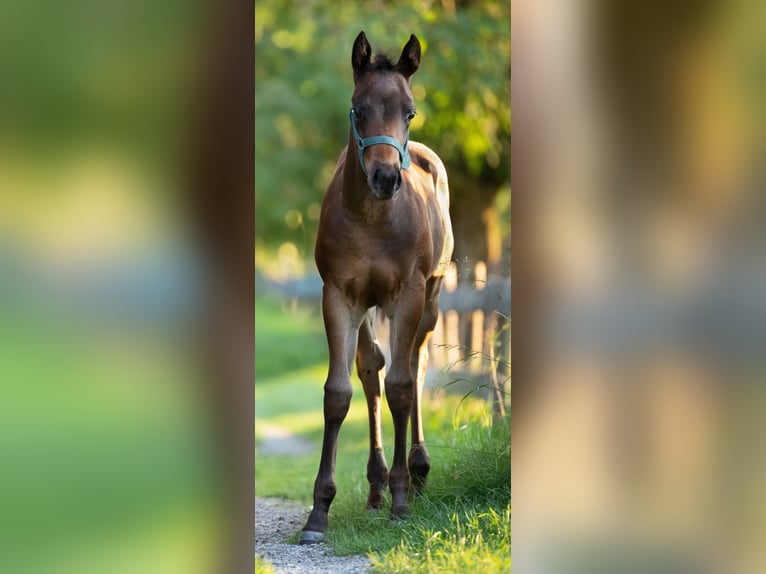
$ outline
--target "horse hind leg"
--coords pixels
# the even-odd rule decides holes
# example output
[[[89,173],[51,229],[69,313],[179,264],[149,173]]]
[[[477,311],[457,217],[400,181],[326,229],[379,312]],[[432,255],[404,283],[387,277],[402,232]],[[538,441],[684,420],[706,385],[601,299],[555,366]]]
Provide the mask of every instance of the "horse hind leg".
[[[405,517],[409,514],[408,497],[410,489],[410,479],[407,456],[407,433],[412,408],[416,394],[415,374],[412,369],[411,361],[414,344],[424,307],[424,285],[414,285],[404,289],[400,296],[393,314],[391,334],[391,367],[386,374],[384,382],[387,401],[392,415],[394,427],[394,454],[389,477],[389,487],[392,497],[391,514],[396,517]]]
[[[411,446],[408,458],[408,467],[411,479],[411,485],[415,494],[420,495],[427,482],[427,477],[430,470],[430,458],[426,448],[423,430],[421,410],[424,379],[428,359],[427,340],[422,343],[420,350],[415,352],[419,358],[419,364],[416,371],[417,375],[415,395],[410,415],[411,419]]]
[[[422,396],[429,356],[428,347],[429,341],[438,317],[438,299],[435,295],[426,305],[423,316],[419,325],[412,356],[412,370],[416,377],[415,395],[410,414],[411,422],[411,447],[408,459],[408,467],[411,479],[411,484],[415,494],[420,495],[427,482],[427,477],[430,470],[430,460],[425,443],[422,419]]]
[[[369,419],[369,428],[370,450],[367,468],[367,477],[370,487],[367,503],[367,509],[378,509],[382,507],[384,493],[388,483],[389,475],[382,444],[381,423],[381,398],[383,386],[383,369],[385,365],[385,359],[381,349],[375,340],[373,328],[373,312],[369,312],[360,326],[356,361],[357,373],[363,385],[367,403]]]

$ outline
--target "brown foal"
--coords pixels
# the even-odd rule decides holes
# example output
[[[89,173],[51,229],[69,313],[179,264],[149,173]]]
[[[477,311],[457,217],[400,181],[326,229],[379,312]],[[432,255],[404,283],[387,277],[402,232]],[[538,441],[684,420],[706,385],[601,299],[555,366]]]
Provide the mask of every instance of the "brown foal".
[[[324,389],[324,435],[318,474],[314,486],[314,506],[300,538],[300,545],[322,542],[328,523],[328,511],[336,492],[334,473],[338,435],[352,396],[351,372],[354,360],[366,396],[369,413],[370,452],[366,475],[370,485],[367,508],[380,509],[387,483],[392,495],[392,516],[406,517],[411,486],[417,494],[425,486],[430,463],[424,440],[421,413],[421,398],[428,355],[427,344],[438,318],[438,298],[446,268],[452,256],[453,240],[449,214],[449,194],[445,167],[437,155],[424,145],[408,140],[409,125],[416,112],[408,80],[420,66],[420,41],[412,34],[396,64],[381,54],[372,59],[366,35],[360,32],[351,51],[354,81],[348,146],[342,152],[322,204],[315,256],[323,284],[322,308],[329,349],[329,370]],[[380,422],[383,387],[394,421],[394,454],[390,474],[384,456]],[[390,335],[391,365],[384,378],[385,359],[373,331],[374,308],[380,308],[391,322]],[[407,458],[407,429],[411,422],[411,447]]]

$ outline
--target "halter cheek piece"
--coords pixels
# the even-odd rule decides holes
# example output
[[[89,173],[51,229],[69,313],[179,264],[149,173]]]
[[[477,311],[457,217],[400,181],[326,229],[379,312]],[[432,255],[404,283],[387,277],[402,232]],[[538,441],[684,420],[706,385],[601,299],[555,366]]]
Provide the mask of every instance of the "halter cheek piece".
[[[408,151],[408,143],[409,135],[408,133],[403,146],[395,139],[389,136],[381,135],[362,138],[358,132],[354,116],[353,110],[349,112],[349,116],[358,152],[360,164],[366,176],[368,174],[364,164],[363,154],[365,149],[377,144],[385,144],[396,148],[400,155],[401,169],[407,169],[410,165],[410,159]]]

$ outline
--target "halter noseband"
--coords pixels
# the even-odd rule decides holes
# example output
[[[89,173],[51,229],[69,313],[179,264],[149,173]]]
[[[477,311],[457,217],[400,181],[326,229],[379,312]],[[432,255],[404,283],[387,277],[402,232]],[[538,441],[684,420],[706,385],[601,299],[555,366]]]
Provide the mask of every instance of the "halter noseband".
[[[366,176],[367,174],[363,157],[365,148],[378,144],[385,144],[396,148],[400,155],[401,169],[407,169],[410,165],[410,159],[408,151],[408,143],[409,133],[403,146],[395,139],[389,136],[381,135],[362,138],[358,132],[354,116],[353,111],[350,111],[349,116],[358,152],[360,164]]]

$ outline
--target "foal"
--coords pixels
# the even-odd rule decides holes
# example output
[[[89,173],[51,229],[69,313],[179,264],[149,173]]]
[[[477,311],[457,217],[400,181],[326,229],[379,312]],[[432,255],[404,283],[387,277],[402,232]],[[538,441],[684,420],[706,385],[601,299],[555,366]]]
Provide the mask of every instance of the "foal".
[[[422,387],[428,356],[427,344],[438,317],[438,297],[453,248],[447,177],[443,163],[431,149],[408,139],[409,124],[416,112],[408,80],[419,67],[421,50],[419,40],[412,34],[396,64],[380,54],[371,61],[371,49],[364,32],[360,32],[353,45],[352,64],[355,86],[350,114],[349,144],[341,154],[322,204],[315,255],[316,264],[323,281],[322,309],[329,348],[329,372],[324,388],[324,435],[318,474],[314,486],[314,506],[300,538],[300,545],[321,542],[327,528],[329,507],[336,493],[334,474],[338,434],[349,407],[352,391],[350,377],[354,360],[365,392],[369,414],[370,451],[366,474],[370,485],[367,508],[380,509],[386,485],[390,486],[393,516],[402,517],[408,513],[407,497],[411,484],[418,493],[425,484],[430,464],[424,441],[421,414]],[[394,422],[395,435],[393,463],[389,474],[383,450],[380,421],[383,385]],[[385,359],[373,333],[374,308],[379,307],[391,322],[391,366],[384,378]],[[411,449],[407,458],[407,429],[411,421]]]

